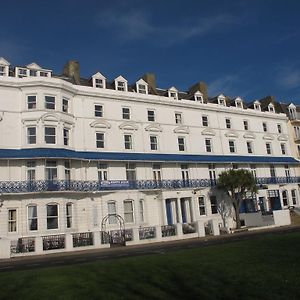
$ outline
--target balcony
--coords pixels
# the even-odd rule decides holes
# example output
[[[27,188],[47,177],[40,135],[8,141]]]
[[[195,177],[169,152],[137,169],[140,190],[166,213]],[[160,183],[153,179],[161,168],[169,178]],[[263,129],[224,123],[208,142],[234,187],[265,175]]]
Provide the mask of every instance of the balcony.
[[[216,186],[216,181],[208,179],[193,179],[191,180],[163,180],[159,181],[149,180],[141,180],[133,181],[121,180],[99,181],[67,181],[63,180],[53,181],[40,180],[36,181],[4,181],[0,182],[0,193],[5,194],[9,193],[54,192],[89,192],[106,191],[129,190],[143,190],[168,189],[166,190],[189,188],[202,188]],[[300,177],[262,177],[257,179],[257,185],[278,184],[300,183]]]

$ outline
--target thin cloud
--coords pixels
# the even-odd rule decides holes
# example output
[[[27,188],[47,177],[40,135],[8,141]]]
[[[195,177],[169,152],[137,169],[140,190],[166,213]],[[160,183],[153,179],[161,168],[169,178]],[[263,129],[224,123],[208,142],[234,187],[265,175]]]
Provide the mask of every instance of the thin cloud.
[[[129,10],[126,12],[113,9],[109,9],[101,12],[97,15],[95,22],[97,26],[105,30],[107,29],[112,30],[117,37],[123,41],[141,40],[161,43],[163,41],[165,45],[171,45],[177,43],[181,43],[193,38],[207,35],[211,33],[223,31],[226,27],[237,23],[238,19],[232,15],[226,14],[221,14],[208,17],[199,17],[192,22],[183,20],[181,21],[177,19],[176,23],[172,23],[165,26],[155,24],[151,17],[151,15],[143,10]]]
[[[293,89],[300,88],[300,67],[296,65],[286,65],[280,66],[278,69],[276,82],[282,87],[286,89]]]

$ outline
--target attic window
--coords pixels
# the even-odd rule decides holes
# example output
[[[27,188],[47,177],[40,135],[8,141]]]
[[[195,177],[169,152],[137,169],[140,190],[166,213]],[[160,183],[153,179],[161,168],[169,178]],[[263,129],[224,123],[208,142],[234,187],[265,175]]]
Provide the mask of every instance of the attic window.
[[[289,114],[291,119],[296,119],[296,109],[294,107],[290,107],[289,110]]]
[[[5,71],[5,66],[0,66],[0,76],[5,76],[6,72]]]
[[[137,89],[138,93],[145,94],[147,94],[147,89],[146,85],[142,84],[137,84]]]
[[[29,73],[31,77],[36,77],[37,75],[37,71],[35,70],[30,70]]]
[[[97,78],[95,78],[95,82],[94,86],[97,88],[104,88],[104,84],[103,79]]]
[[[17,73],[19,78],[27,77],[27,69],[19,68]]]
[[[218,104],[222,106],[225,106],[226,105],[225,100],[224,98],[218,98]]]
[[[258,103],[254,103],[254,109],[260,111],[261,109],[260,104],[257,102]]]
[[[273,112],[275,112],[273,104],[269,104],[268,108],[269,112],[275,113]]]
[[[197,91],[194,95],[194,100],[198,102],[203,103],[203,97],[202,93],[198,91],[198,93]]]
[[[42,71],[38,72],[40,73],[40,77],[49,77],[49,72]]]
[[[238,108],[243,108],[242,101],[239,100],[235,102],[235,106]]]

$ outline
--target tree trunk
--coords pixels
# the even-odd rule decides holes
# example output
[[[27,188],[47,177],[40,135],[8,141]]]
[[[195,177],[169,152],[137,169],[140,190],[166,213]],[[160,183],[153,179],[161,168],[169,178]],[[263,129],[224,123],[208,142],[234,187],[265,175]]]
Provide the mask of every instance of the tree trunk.
[[[241,227],[240,217],[239,208],[236,208],[236,212],[235,210],[236,216],[236,229],[240,229]]]

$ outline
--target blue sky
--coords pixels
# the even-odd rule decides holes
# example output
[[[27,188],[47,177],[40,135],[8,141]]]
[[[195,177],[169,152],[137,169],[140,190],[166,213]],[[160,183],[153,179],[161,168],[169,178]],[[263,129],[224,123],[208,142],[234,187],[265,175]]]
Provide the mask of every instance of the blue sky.
[[[174,86],[181,90],[186,90],[199,80],[207,82],[210,97],[222,93],[229,96],[240,96],[248,102],[272,94],[279,101],[300,103],[300,1],[294,0],[277,1],[235,0],[228,1],[214,0],[200,1],[154,0],[102,1],[90,0],[86,1],[68,0],[37,1],[33,0],[21,1],[14,0],[1,2],[0,54],[14,65],[25,65],[34,61],[43,67],[52,69],[56,73],[61,73],[63,66],[67,60],[74,59],[80,62],[82,77],[88,77],[100,70],[110,81],[119,75],[125,76],[131,84],[147,72],[156,73],[157,85],[163,88]]]

